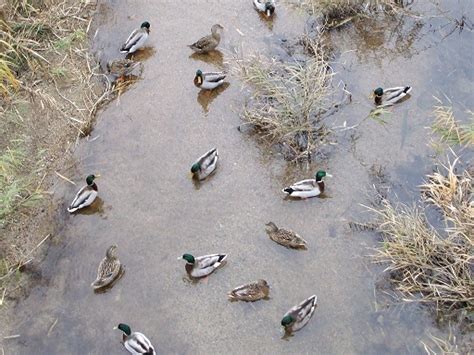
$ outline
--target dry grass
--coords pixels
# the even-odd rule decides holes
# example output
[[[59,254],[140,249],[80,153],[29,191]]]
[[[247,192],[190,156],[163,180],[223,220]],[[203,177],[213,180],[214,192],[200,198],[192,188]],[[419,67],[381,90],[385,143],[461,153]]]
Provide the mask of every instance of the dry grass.
[[[70,176],[68,169],[75,165],[70,160],[70,154],[78,135],[86,135],[90,133],[97,109],[110,97],[110,83],[106,82],[107,86],[104,92],[103,74],[97,73],[97,68],[90,56],[86,37],[91,24],[88,11],[83,2],[58,0],[9,0],[0,11],[0,93],[0,116],[0,224],[2,231],[0,242],[0,293],[11,297],[11,291],[17,289],[21,280],[15,276],[19,268],[30,260],[45,236],[53,232],[55,227],[52,221],[55,211],[50,205],[48,190],[53,184],[56,170]]]
[[[456,336],[454,336],[451,330],[447,339],[442,339],[433,335],[429,334],[430,342],[433,344],[427,344],[424,342],[422,342],[424,349],[428,355],[436,355],[440,354],[445,355],[457,355],[462,354],[458,347],[457,342]]]
[[[452,107],[441,105],[435,107],[434,111],[435,121],[432,127],[433,132],[434,132],[440,136],[442,142],[451,145],[474,145],[474,112],[469,112],[469,123],[462,125],[454,116]]]
[[[82,3],[55,0],[47,1],[35,1],[36,7],[28,1],[18,0],[12,0],[7,3],[7,18],[0,27],[0,46],[3,51],[3,62],[14,76],[10,82],[17,82],[23,91],[36,97],[41,103],[41,108],[45,106],[63,116],[65,120],[77,130],[80,135],[84,136],[89,135],[97,108],[109,98],[109,84],[104,93],[98,82],[98,77],[106,77],[96,72],[88,51],[87,38],[87,32],[90,26],[90,20],[84,15],[86,6]],[[84,97],[76,97],[73,93],[72,86],[81,87]],[[69,67],[68,75],[57,75],[65,72],[64,67]],[[54,93],[50,89],[49,82],[55,85]],[[7,93],[11,94],[12,90]]]
[[[404,2],[399,0],[303,0],[299,1],[292,1],[292,3],[303,8],[312,15],[321,16],[321,24],[324,24],[325,29],[329,30],[341,26],[350,21],[357,16],[374,14],[379,12],[388,13],[397,13],[404,7]]]
[[[384,199],[380,209],[369,208],[378,215],[379,229],[385,240],[374,256],[376,261],[390,264],[387,269],[397,290],[401,292],[404,300],[435,304],[438,312],[463,311],[472,312],[474,308],[474,283],[472,278],[474,209],[472,200],[473,196],[472,178],[467,171],[458,176],[454,172],[456,162],[447,166],[444,173],[438,173],[428,176],[427,182],[420,188],[427,204],[437,206],[445,223],[444,231],[438,231],[429,223],[424,211],[424,207],[408,207],[404,205],[394,206],[388,201]]]
[[[323,47],[314,49],[314,55],[304,63],[284,63],[274,60],[268,60],[262,56],[252,55],[236,61],[237,72],[244,82],[252,91],[252,97],[242,116],[244,121],[254,127],[261,135],[264,140],[272,144],[281,144],[293,150],[291,156],[295,159],[310,159],[314,150],[329,132],[323,121],[334,104],[331,97],[333,93],[331,82],[334,74],[325,58]]]

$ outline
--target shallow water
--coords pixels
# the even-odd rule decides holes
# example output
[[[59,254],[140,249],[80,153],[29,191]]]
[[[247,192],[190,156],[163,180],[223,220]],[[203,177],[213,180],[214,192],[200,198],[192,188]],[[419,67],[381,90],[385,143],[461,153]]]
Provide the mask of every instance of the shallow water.
[[[470,58],[457,53],[473,53],[472,31],[456,32],[441,40],[448,28],[435,30],[448,21],[437,18],[422,21],[421,29],[415,19],[407,19],[390,34],[383,22],[365,25],[359,22],[331,35],[340,52],[333,67],[352,93],[353,101],[328,120],[332,127],[361,123],[357,130],[348,130],[336,136],[328,158],[307,166],[287,165],[278,155],[269,156],[250,138],[237,130],[240,111],[245,95],[237,78],[230,76],[227,87],[214,94],[202,93],[191,83],[196,69],[209,70],[228,67],[226,61],[236,48],[247,55],[257,50],[270,55],[282,55],[281,39],[293,39],[302,33],[307,18],[300,12],[281,4],[272,24],[254,12],[249,0],[223,4],[219,1],[152,2],[141,0],[125,3],[112,0],[104,4],[95,41],[102,62],[117,56],[120,43],[143,18],[151,22],[150,52],[144,63],[143,79],[101,113],[92,135],[98,139],[82,142],[76,153],[81,166],[74,180],[82,184],[83,177],[92,172],[102,174],[98,182],[101,200],[98,208],[87,214],[64,215],[61,230],[40,266],[43,280],[16,308],[16,338],[4,345],[9,354],[86,354],[124,353],[120,332],[111,329],[121,321],[146,334],[162,354],[241,353],[271,354],[288,353],[351,353],[372,354],[424,353],[420,340],[438,331],[426,311],[415,305],[385,305],[381,293],[374,290],[382,267],[373,265],[366,256],[377,242],[374,235],[352,233],[346,223],[365,216],[359,203],[369,203],[368,194],[372,192],[369,171],[372,164],[384,165],[394,193],[410,202],[425,173],[431,169],[429,141],[433,96],[451,98],[455,107],[470,108],[474,84]],[[368,96],[375,86],[413,85],[412,98],[393,109],[384,126],[365,118],[373,105]],[[286,183],[311,176],[321,167],[335,175],[327,184],[329,198],[304,201],[284,200],[280,190]],[[198,255],[220,252],[229,253],[228,263],[212,275],[205,284],[188,282],[182,262],[175,259],[186,252]],[[96,295],[89,286],[108,245],[117,243],[119,256],[127,271],[109,292]],[[288,309],[313,293],[318,296],[318,306],[311,322],[291,339],[281,340],[280,318]],[[196,58],[186,46],[208,32],[212,24],[218,22],[226,27],[220,51],[210,63]],[[250,304],[229,302],[225,294],[235,286],[263,277],[271,285],[270,300]],[[290,251],[272,242],[265,233],[265,223],[271,220],[298,233],[310,243],[307,251]],[[216,145],[221,159],[217,174],[197,187],[189,177],[189,168],[196,158]],[[468,10],[468,4],[452,1],[443,5],[457,10],[453,16]],[[64,210],[76,191],[66,185],[63,203]]]

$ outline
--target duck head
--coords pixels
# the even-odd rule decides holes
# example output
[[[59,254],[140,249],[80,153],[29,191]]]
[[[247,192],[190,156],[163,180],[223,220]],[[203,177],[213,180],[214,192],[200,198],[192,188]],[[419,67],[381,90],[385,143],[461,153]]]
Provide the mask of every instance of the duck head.
[[[86,181],[87,185],[92,186],[94,183],[94,181],[97,176],[96,176],[92,174],[86,177]]]
[[[290,325],[294,322],[294,318],[290,315],[288,315],[284,317],[283,318],[281,321],[281,325],[285,327],[289,326]]]
[[[275,10],[275,7],[273,3],[269,1],[265,3],[265,12],[267,17],[268,17],[272,16]]]
[[[142,23],[140,27],[143,29],[145,29],[147,32],[148,34],[150,31],[150,23],[146,21]]]
[[[131,329],[129,325],[122,323],[121,323],[116,327],[114,327],[114,329],[118,329],[125,333],[128,336],[132,335],[131,334]]]
[[[330,177],[331,177],[333,176],[329,174],[322,170],[321,170],[317,172],[315,176],[316,181],[318,182],[322,181],[323,178],[327,176]]]
[[[203,81],[203,75],[202,71],[198,69],[196,72],[195,80],[199,86],[200,85],[201,85]]]
[[[183,254],[182,259],[186,260],[186,262],[190,264],[194,264],[195,262],[195,257],[190,254]]]

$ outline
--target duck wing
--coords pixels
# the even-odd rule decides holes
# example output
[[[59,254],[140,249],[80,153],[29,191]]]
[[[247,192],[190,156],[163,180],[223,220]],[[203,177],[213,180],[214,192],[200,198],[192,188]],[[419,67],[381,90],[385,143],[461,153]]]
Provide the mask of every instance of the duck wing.
[[[98,192],[91,187],[87,185],[85,186],[79,190],[71,204],[68,209],[69,212],[73,212],[83,207],[89,206],[94,201],[97,196]]]
[[[305,180],[304,180],[297,182],[290,186],[293,190],[298,191],[308,191],[314,189],[315,187],[316,180],[314,179],[307,179]]]
[[[226,73],[222,72],[206,72],[208,73],[203,73],[203,77],[204,81],[211,82],[218,82],[225,79],[226,77]]]
[[[125,348],[132,354],[148,354],[152,355],[156,353],[151,343],[147,337],[143,333],[135,332],[130,335],[124,343]]]
[[[412,88],[409,86],[405,86],[407,87],[398,87],[392,88],[385,90],[385,103],[381,106],[390,106],[396,103],[405,97],[410,92]]]
[[[122,52],[126,52],[130,50],[134,46],[138,48],[139,47],[145,42],[147,38],[147,34],[140,29],[135,29],[137,30],[134,30],[120,50]]]
[[[216,163],[218,158],[218,152],[217,148],[213,148],[198,159],[198,162],[201,166],[201,170],[205,170]]]
[[[288,311],[285,315],[291,315],[295,320],[292,326],[292,331],[298,330],[304,327],[308,322],[312,316],[316,307],[317,303],[317,299],[316,295],[312,295]]]
[[[95,289],[103,287],[107,285],[115,279],[119,274],[121,267],[120,261],[116,258],[112,259],[108,259],[107,257],[103,259],[99,265],[96,280],[90,285]]]
[[[305,247],[307,243],[307,242],[296,233],[282,228],[280,228],[275,234],[284,244],[294,248]]]
[[[264,12],[266,8],[265,4],[265,0],[253,0],[253,5],[254,3],[255,8],[262,12]]]
[[[201,50],[205,49],[215,44],[215,41],[211,34],[207,36],[203,37],[194,43],[189,46],[189,47],[194,48]]]
[[[227,254],[212,254],[208,255],[202,256],[195,258],[195,267],[198,268],[203,269],[207,268],[211,266],[216,268],[221,265],[223,261],[227,258]]]
[[[229,291],[228,297],[232,300],[257,300],[266,296],[263,286],[260,285],[258,281],[256,281],[251,283],[242,285],[235,288],[230,292]]]

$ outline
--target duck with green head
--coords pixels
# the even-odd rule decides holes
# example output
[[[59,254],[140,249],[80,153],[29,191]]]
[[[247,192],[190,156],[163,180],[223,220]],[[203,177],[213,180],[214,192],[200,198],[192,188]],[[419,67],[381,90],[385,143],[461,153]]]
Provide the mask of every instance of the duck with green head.
[[[224,83],[224,79],[226,78],[226,74],[223,72],[202,72],[201,70],[197,70],[194,80],[194,85],[199,88],[207,90],[212,90],[220,86]]]
[[[281,321],[281,325],[285,328],[285,333],[291,333],[299,330],[305,326],[309,321],[313,314],[317,304],[317,299],[316,295],[313,295],[303,301],[299,304],[293,307],[287,312],[286,312]]]
[[[379,107],[386,107],[391,106],[400,101],[408,95],[411,91],[413,87],[407,86],[403,87],[396,87],[385,89],[380,87],[374,90],[373,94],[374,96],[375,104]]]
[[[141,24],[140,28],[134,30],[129,36],[123,45],[120,50],[121,53],[131,54],[135,52],[139,49],[143,47],[148,38],[150,31],[150,23],[146,21]]]
[[[187,252],[177,259],[184,259],[186,262],[185,269],[188,274],[191,278],[200,278],[208,276],[223,264],[227,258],[227,254],[213,254],[195,257]]]
[[[297,182],[283,189],[282,192],[292,197],[305,198],[315,197],[320,195],[324,192],[325,186],[323,180],[324,177],[331,177],[333,176],[322,170],[316,172],[315,179],[308,179]]]
[[[77,193],[74,199],[68,208],[68,212],[72,213],[80,209],[91,205],[94,201],[98,195],[98,188],[94,180],[101,175],[93,175],[87,175],[86,181],[87,185],[81,188]]]
[[[200,157],[191,167],[191,172],[195,178],[199,180],[203,180],[207,178],[211,174],[215,171],[219,157],[217,148],[213,148]]]
[[[127,349],[129,353],[137,355],[140,354],[154,355],[156,353],[153,346],[148,338],[143,334],[139,332],[131,332],[131,329],[129,325],[121,323],[113,329],[120,329],[123,333],[123,346]]]

